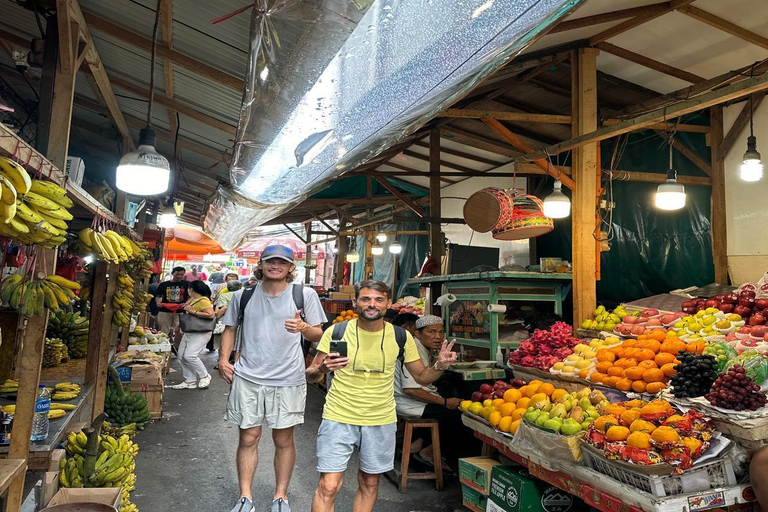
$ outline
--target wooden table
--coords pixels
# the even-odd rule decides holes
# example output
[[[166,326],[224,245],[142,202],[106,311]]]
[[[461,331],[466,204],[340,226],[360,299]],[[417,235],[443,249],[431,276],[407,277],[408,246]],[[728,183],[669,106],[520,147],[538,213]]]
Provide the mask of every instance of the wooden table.
[[[0,495],[8,489],[15,479],[25,474],[27,466],[25,459],[5,459],[0,461]]]

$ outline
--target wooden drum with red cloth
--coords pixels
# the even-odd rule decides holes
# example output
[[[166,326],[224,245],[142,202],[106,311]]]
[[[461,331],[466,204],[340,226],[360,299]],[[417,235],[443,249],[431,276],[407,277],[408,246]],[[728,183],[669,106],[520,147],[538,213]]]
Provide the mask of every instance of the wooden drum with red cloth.
[[[463,207],[463,216],[468,226],[475,231],[483,233],[502,228],[511,222],[514,208],[513,197],[507,190],[491,187],[478,190],[468,198]]]
[[[529,195],[517,195],[512,198],[513,204],[513,208],[507,223],[499,228],[494,228],[492,231],[493,238],[499,240],[517,240],[537,237],[550,232],[554,229],[553,220],[543,214],[543,203],[539,198]]]

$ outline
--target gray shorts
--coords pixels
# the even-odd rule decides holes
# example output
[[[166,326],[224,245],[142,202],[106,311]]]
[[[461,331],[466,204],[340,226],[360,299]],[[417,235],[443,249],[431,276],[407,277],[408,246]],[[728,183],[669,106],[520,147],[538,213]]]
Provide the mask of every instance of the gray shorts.
[[[359,466],[362,471],[369,474],[381,474],[390,471],[394,468],[394,463],[396,439],[396,423],[374,426],[359,426],[323,419],[319,428],[317,443],[318,472],[323,473],[342,473],[347,469],[347,465],[355,447],[359,448]]]
[[[263,425],[265,421],[269,428],[276,429],[288,428],[303,423],[307,388],[306,384],[292,387],[280,387],[259,385],[235,375],[230,391],[227,407],[226,419],[230,422],[236,424],[242,429],[250,428]]]

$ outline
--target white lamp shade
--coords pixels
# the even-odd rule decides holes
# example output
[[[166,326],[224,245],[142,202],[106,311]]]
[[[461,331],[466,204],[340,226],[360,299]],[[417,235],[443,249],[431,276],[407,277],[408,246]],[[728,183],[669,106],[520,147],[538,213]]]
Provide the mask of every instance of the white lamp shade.
[[[396,240],[389,245],[389,252],[392,254],[400,254],[402,251],[402,247],[400,243]]]
[[[177,216],[172,208],[168,208],[160,215],[159,222],[159,226],[166,229],[173,228],[177,225]]]
[[[561,190],[562,184],[558,179],[554,185],[554,190],[543,202],[543,212],[545,216],[552,218],[564,218],[570,216],[571,204],[569,199]]]
[[[376,235],[376,240],[381,243],[386,242],[387,238],[387,234],[380,232]]]
[[[655,206],[660,209],[669,211],[681,209],[686,205],[686,196],[684,186],[673,180],[668,180],[667,182],[658,186],[655,198]]]
[[[753,182],[759,181],[762,177],[764,168],[760,159],[745,159],[740,167],[740,177],[742,181]]]
[[[345,257],[346,261],[352,263],[358,262],[360,257],[358,252],[355,250],[351,250],[353,251],[348,252]]]
[[[337,252],[338,254],[338,247],[334,245],[331,249],[332,253],[336,254]]]
[[[116,171],[116,184],[117,188],[127,193],[144,196],[160,195],[168,189],[170,176],[170,168],[168,160],[155,150],[155,132],[149,128],[145,128],[140,131],[140,140],[138,148],[122,157]]]
[[[378,256],[383,254],[384,252],[384,248],[380,245],[377,243],[372,245],[371,250],[372,255]]]

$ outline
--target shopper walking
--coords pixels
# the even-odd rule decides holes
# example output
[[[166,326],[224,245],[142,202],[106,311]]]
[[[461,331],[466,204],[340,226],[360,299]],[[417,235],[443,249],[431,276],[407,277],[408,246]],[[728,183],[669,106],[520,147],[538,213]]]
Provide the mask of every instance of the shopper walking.
[[[359,317],[348,322],[345,327],[333,327],[325,331],[318,346],[316,355],[306,374],[309,382],[320,382],[328,372],[334,371],[334,377],[327,395],[317,442],[318,470],[321,474],[312,505],[312,512],[330,512],[334,510],[335,500],[342,487],[343,475],[355,446],[359,449],[358,489],[353,502],[353,512],[370,512],[376,503],[380,475],[394,469],[396,414],[394,395],[394,373],[396,361],[401,358],[416,382],[425,386],[439,378],[456,359],[456,354],[450,351],[456,340],[449,343],[442,341],[435,364],[427,368],[421,361],[413,337],[401,328],[384,322],[383,315],[391,305],[390,289],[383,281],[365,280],[356,285],[353,306]],[[331,349],[331,339],[346,341],[346,358]]]
[[[228,308],[230,302],[235,293],[232,293],[242,288],[242,283],[235,279],[225,283],[226,288],[218,296],[214,302],[214,308],[219,324],[214,330],[214,334],[206,346],[209,351],[214,351],[218,343],[215,342],[220,340],[221,334],[223,331],[219,329],[223,325],[222,320]],[[218,370],[218,365],[214,368]]]
[[[178,266],[173,268],[170,280],[159,284],[155,292],[155,300],[159,309],[157,317],[159,330],[171,336],[171,339],[177,341],[180,335],[178,315],[176,313],[188,299],[188,292],[189,282],[184,279],[186,270],[183,266]]]
[[[293,427],[303,423],[306,395],[305,365],[302,347],[302,337],[314,343],[322,337],[322,324],[327,320],[316,292],[299,284],[291,284],[295,277],[294,252],[285,246],[270,246],[265,248],[255,272],[261,284],[234,292],[222,321],[226,326],[221,339],[218,367],[223,378],[232,385],[227,406],[227,420],[239,426],[239,442],[237,452],[237,468],[241,496],[231,512],[253,512],[252,482],[258,461],[258,447],[264,422],[271,428],[275,449],[274,463],[276,486],[272,501],[272,512],[291,512],[286,496],[295,461]],[[239,325],[239,358],[234,365],[230,364],[229,358],[234,346]]]
[[[181,341],[178,352],[179,360],[183,372],[184,382],[170,387],[174,389],[204,389],[209,386],[211,378],[199,356],[212,334],[213,326],[210,330],[198,332],[184,332]],[[193,317],[212,321],[215,315],[210,298],[210,288],[202,281],[193,281],[189,286],[189,292],[190,298],[183,308],[184,313]]]
[[[190,271],[186,273],[185,278],[187,281],[191,282],[199,280],[205,281],[204,274],[201,272],[202,266],[198,266],[192,265]]]

